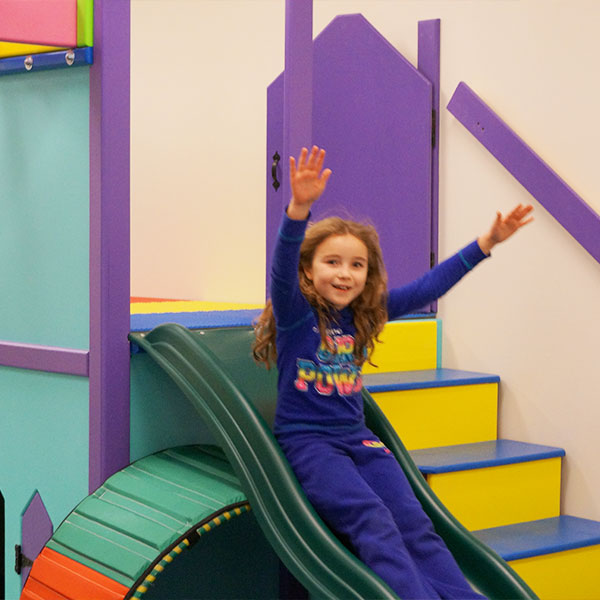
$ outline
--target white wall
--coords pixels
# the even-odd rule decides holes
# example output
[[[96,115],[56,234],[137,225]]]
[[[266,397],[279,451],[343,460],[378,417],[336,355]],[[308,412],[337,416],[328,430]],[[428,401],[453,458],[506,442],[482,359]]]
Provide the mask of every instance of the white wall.
[[[600,520],[600,447],[595,430],[600,418],[600,383],[596,374],[600,331],[600,267],[444,108],[461,80],[465,81],[600,214],[597,142],[600,132],[597,114],[600,5],[596,0],[314,0],[314,35],[337,14],[360,12],[397,48],[416,65],[418,19],[440,18],[442,22],[440,253],[445,257],[486,228],[498,209],[505,211],[518,202],[534,202],[536,221],[495,253],[493,258],[439,303],[444,324],[444,366],[501,374],[500,432],[503,437],[565,447],[563,512]],[[246,302],[262,301],[265,266],[264,233],[266,87],[283,68],[284,0],[132,0],[132,294]]]

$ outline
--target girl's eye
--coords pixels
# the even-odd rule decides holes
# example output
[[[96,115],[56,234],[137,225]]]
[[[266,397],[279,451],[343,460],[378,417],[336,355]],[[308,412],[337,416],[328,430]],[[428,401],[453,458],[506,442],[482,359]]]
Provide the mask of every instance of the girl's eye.
[[[354,265],[355,268],[364,268],[364,263],[360,262],[355,262]]]

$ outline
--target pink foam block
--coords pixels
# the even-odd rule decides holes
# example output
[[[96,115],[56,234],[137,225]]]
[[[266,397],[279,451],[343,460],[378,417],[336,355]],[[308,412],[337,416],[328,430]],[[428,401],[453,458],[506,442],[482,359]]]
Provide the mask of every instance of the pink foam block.
[[[77,0],[0,0],[0,41],[36,44],[55,46],[72,47],[77,46]]]

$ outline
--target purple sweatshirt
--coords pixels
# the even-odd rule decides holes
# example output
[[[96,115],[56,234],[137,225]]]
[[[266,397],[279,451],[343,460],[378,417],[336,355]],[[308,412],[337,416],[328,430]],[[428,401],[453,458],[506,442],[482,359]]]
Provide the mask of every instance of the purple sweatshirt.
[[[316,312],[300,291],[298,273],[300,246],[303,240],[308,221],[295,221],[284,215],[273,256],[271,275],[271,296],[277,329],[278,399],[274,429],[275,435],[300,431],[349,431],[364,425],[361,368],[354,363],[354,339],[355,331],[352,308],[347,307],[336,314],[336,321],[326,330],[337,352],[332,352],[321,343]],[[392,320],[421,308],[444,294],[486,256],[475,241],[412,283],[390,290],[387,304],[389,319]]]

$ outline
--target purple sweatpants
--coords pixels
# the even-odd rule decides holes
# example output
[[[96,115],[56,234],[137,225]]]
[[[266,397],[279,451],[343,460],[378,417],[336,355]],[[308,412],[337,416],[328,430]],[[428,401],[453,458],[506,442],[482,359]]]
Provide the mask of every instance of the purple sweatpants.
[[[370,430],[365,427],[345,434],[324,432],[296,432],[277,436],[279,442],[309,500],[323,520],[349,547],[403,599],[479,599],[484,598],[473,591],[443,541],[435,532],[432,524],[416,498],[401,467],[395,458]]]

